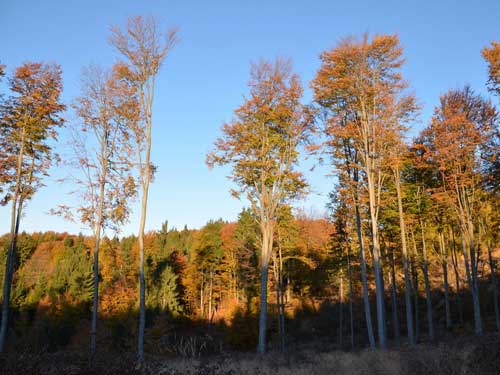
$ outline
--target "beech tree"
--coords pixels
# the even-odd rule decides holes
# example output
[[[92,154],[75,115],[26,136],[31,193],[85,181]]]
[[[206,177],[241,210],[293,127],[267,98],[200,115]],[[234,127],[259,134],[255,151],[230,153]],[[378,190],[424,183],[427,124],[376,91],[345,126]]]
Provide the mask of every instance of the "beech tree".
[[[155,86],[160,67],[178,40],[177,29],[172,29],[165,34],[160,29],[158,22],[151,18],[137,17],[128,19],[124,29],[113,27],[110,43],[115,47],[125,60],[121,67],[120,71],[123,79],[127,81],[137,92],[139,104],[139,121],[130,123],[129,135],[135,143],[136,153],[136,164],[139,177],[139,184],[141,199],[141,210],[138,239],[139,245],[139,313],[138,346],[138,358],[141,363],[144,356],[145,305],[146,283],[144,269],[144,233],[146,221],[149,186],[156,168],[151,161],[152,134],[153,120],[153,105],[155,93]]]
[[[403,199],[405,190],[402,186],[402,181],[401,172],[406,162],[408,164],[407,153],[408,148],[402,141],[394,145],[392,152],[390,165],[393,175],[397,199],[398,213],[399,218],[400,238],[403,262],[405,289],[406,322],[408,339],[411,345],[415,345],[415,339],[413,313],[413,308],[411,298],[411,282],[409,270],[410,270],[407,242],[407,237],[406,233],[407,229],[405,215],[403,208]]]
[[[462,89],[449,91],[441,97],[440,102],[428,127],[424,129],[415,147],[420,150],[422,159],[426,162],[428,168],[433,168],[439,181],[438,185],[434,190],[434,198],[448,205],[453,209],[461,235],[467,280],[473,301],[475,329],[475,333],[480,336],[483,332],[479,295],[478,276],[478,253],[480,244],[477,231],[480,208],[480,195],[482,179],[480,172],[481,158],[481,150],[495,130],[496,112],[494,108],[490,103],[474,93],[470,87],[466,86]]]
[[[85,225],[92,231],[94,239],[93,267],[94,273],[92,321],[91,328],[90,365],[96,353],[96,337],[99,297],[99,251],[102,235],[106,227],[116,231],[129,217],[128,200],[135,195],[135,181],[130,173],[131,165],[129,158],[130,145],[124,133],[130,126],[130,122],[137,122],[138,105],[135,93],[131,87],[118,79],[116,71],[109,72],[92,65],[83,72],[81,95],[74,101],[73,106],[78,118],[73,129],[72,145],[73,157],[69,162],[70,167],[74,167],[80,172],[70,181],[78,186],[72,193],[78,192],[81,204],[76,207],[61,206],[52,212],[73,220],[76,213],[80,222]]]
[[[207,155],[207,163],[211,168],[215,165],[228,165],[232,167],[231,179],[239,186],[239,190],[232,190],[233,196],[240,197],[243,193],[250,202],[260,228],[261,270],[259,333],[258,353],[266,353],[266,341],[268,272],[273,249],[275,226],[279,206],[305,193],[307,185],[301,173],[296,170],[299,153],[299,145],[305,142],[312,127],[312,118],[308,109],[300,103],[302,89],[297,75],[293,74],[290,60],[278,59],[274,62],[264,61],[251,66],[250,94],[239,108],[235,110],[235,117],[231,122],[224,124],[222,131],[223,135],[215,143],[215,149]]]
[[[13,162],[8,164],[7,174],[13,177],[8,180],[6,201],[12,204],[10,236],[5,269],[3,293],[2,318],[0,332],[0,352],[5,351],[8,327],[10,295],[17,247],[16,244],[25,203],[32,198],[36,191],[43,185],[42,178],[46,176],[54,156],[50,142],[57,139],[57,128],[63,124],[64,120],[60,115],[66,107],[60,102],[60,96],[62,89],[61,69],[58,65],[28,62],[17,68],[9,81],[9,86],[12,96],[7,99],[1,113],[2,123],[0,130],[7,149],[3,150]]]
[[[414,96],[406,93],[407,83],[403,80],[400,70],[404,62],[402,48],[396,35],[376,35],[370,40],[367,34],[362,39],[348,38],[343,40],[334,48],[321,54],[322,64],[312,83],[316,102],[327,111],[327,131],[339,138],[345,139],[355,152],[357,162],[350,165],[359,171],[359,177],[368,196],[368,210],[371,229],[370,233],[376,289],[378,333],[380,348],[386,348],[386,333],[384,307],[384,295],[379,232],[379,218],[382,192],[388,176],[388,155],[394,139],[398,139],[405,130],[405,123],[411,120],[417,108]]]

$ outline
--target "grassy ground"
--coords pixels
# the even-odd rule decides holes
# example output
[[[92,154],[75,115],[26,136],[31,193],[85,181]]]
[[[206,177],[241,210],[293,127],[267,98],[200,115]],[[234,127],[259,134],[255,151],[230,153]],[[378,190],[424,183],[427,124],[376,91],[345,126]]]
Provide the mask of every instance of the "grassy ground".
[[[366,350],[352,352],[338,351],[322,351],[319,346],[300,349],[288,354],[270,353],[262,357],[247,353],[228,353],[216,356],[188,358],[147,357],[141,369],[137,366],[133,354],[121,353],[100,353],[97,357],[93,368],[89,369],[86,355],[76,352],[60,352],[40,354],[10,354],[0,358],[1,374],[117,374],[121,375],[134,374],[158,374],[171,375],[175,374],[202,375],[222,374],[301,375],[323,374],[327,375],[336,374],[368,375],[379,374],[390,375],[403,374],[407,375],[448,374],[487,375],[500,374],[500,334],[492,334],[479,339],[473,338],[463,338],[434,345],[424,344],[413,347],[393,348],[384,352],[373,352]]]

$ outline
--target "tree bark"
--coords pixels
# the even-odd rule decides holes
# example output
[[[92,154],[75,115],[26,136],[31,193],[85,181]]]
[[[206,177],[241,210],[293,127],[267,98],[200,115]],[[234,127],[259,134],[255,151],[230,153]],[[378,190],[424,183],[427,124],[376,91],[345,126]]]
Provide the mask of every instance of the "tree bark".
[[[444,233],[441,231],[439,234],[439,243],[441,256],[441,260],[443,273],[444,293],[446,324],[447,329],[451,329],[452,325],[451,318],[451,312],[449,300],[449,292],[448,269],[448,253],[446,249],[444,237]]]
[[[473,300],[474,324],[475,329],[475,333],[478,337],[482,335],[482,325],[480,309],[479,298],[473,277],[469,265],[469,259],[466,247],[467,247],[463,233],[462,234],[462,245],[466,274],[470,292]],[[469,244],[471,252],[473,249],[474,243]],[[475,258],[474,254],[472,251],[471,256]],[[475,259],[473,262],[475,263]]]
[[[495,317],[496,326],[497,330],[500,330],[500,315],[498,299],[498,288],[496,274],[496,270],[495,263],[492,256],[491,243],[488,241],[487,245],[489,265],[490,265],[490,271],[491,281],[493,292],[493,297]]]
[[[458,258],[457,254],[456,245],[455,234],[453,228],[451,229],[453,245],[453,250],[451,254],[451,258],[454,272],[455,276],[456,296],[456,301],[459,317],[460,326],[464,326],[463,308],[461,296],[462,292],[460,285],[460,276],[458,268]]]
[[[407,328],[408,340],[411,346],[415,344],[415,336],[413,326],[413,310],[411,298],[411,281],[409,273],[409,266],[407,245],[406,236],[406,227],[403,209],[401,189],[400,174],[399,169],[394,170],[395,183],[397,195],[399,219],[400,224],[401,242],[403,259],[403,263],[405,286],[406,324]]]
[[[99,203],[97,215],[97,221],[94,229],[95,239],[93,266],[93,272],[94,288],[92,316],[91,331],[90,353],[89,364],[92,366],[96,351],[96,341],[98,312],[99,290],[99,250],[100,246],[103,221],[104,204],[106,183],[108,167],[108,154],[107,150],[108,144],[108,130],[105,129],[101,147],[101,174],[99,198]]]
[[[382,271],[380,251],[378,220],[376,213],[375,201],[376,202],[374,178],[372,169],[370,168],[366,171],[368,183],[369,203],[373,256],[373,261],[376,289],[376,296],[377,318],[379,345],[381,349],[387,349],[385,320],[384,301],[384,290],[382,276]]]
[[[398,314],[397,291],[397,286],[395,268],[395,264],[394,247],[391,250],[391,284],[392,306],[392,311],[393,325],[394,337],[399,344],[400,337],[399,320]]]
[[[358,204],[356,200],[355,206],[356,228],[359,246],[360,259],[361,267],[362,279],[363,291],[364,307],[367,330],[370,346],[372,350],[375,350],[375,340],[374,336],[372,320],[371,315],[371,310],[369,298],[369,292],[367,279],[367,275],[365,253],[363,242],[362,230],[361,225],[361,219]]]
[[[431,294],[429,277],[428,272],[428,262],[426,244],[424,226],[422,219],[420,221],[422,240],[422,250],[423,262],[422,267],[424,278],[425,289],[426,295],[427,319],[428,327],[428,332],[430,341],[434,341],[435,337],[433,317],[432,296]]]
[[[138,359],[141,364],[144,358],[144,337],[146,320],[145,301],[146,283],[145,279],[144,256],[144,235],[146,218],[149,183],[150,176],[149,159],[148,156],[146,163],[146,174],[145,179],[146,181],[143,188],[143,192],[141,207],[141,215],[138,239],[139,245],[139,297],[139,318],[138,341]]]
[[[17,239],[19,228],[20,217],[22,212],[21,181],[22,175],[22,169],[25,145],[26,127],[22,127],[21,142],[17,160],[16,179],[14,194],[12,201],[10,238],[5,268],[3,291],[2,314],[2,319],[0,329],[0,353],[5,352],[8,330],[10,297],[17,245]]]
[[[350,330],[350,337],[351,349],[354,349],[354,330],[353,309],[353,302],[352,293],[353,289],[352,280],[352,275],[350,261],[350,249],[351,248],[347,247],[347,269],[349,285],[349,308]]]
[[[261,224],[262,230],[262,250],[261,273],[260,303],[259,324],[259,334],[258,347],[257,349],[259,354],[264,354],[266,350],[267,316],[267,292],[268,280],[269,262],[272,251],[273,236],[272,229],[272,225],[268,223]]]
[[[419,321],[419,291],[418,272],[418,268],[416,264],[417,260],[417,254],[414,254],[413,262],[411,262],[411,267],[413,279],[414,310],[414,318],[415,330],[414,328],[415,336],[415,343],[418,343],[419,339],[420,328]]]
[[[342,347],[343,345],[343,278],[342,271],[340,275],[339,290],[339,331],[338,335],[339,339],[339,346]]]

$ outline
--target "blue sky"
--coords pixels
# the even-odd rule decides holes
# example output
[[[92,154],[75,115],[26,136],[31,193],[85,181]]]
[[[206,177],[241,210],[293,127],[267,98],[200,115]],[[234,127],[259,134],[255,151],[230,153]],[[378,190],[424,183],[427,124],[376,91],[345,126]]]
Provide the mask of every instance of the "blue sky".
[[[147,229],[157,229],[165,219],[173,226],[199,227],[211,218],[234,219],[246,202],[229,197],[231,183],[226,179],[227,169],[207,170],[204,160],[224,121],[228,121],[246,93],[250,61],[289,55],[306,89],[304,102],[312,98],[308,85],[319,65],[318,55],[321,51],[332,48],[341,37],[365,33],[399,33],[407,59],[404,72],[423,107],[422,115],[414,127],[413,134],[427,122],[441,92],[470,83],[475,90],[485,93],[486,67],[479,51],[493,40],[500,40],[499,14],[500,4],[499,0],[467,1],[293,1],[230,1],[92,0],[82,1],[60,0],[0,0],[0,61],[7,65],[8,72],[25,61],[48,61],[62,65],[65,88],[63,98],[67,104],[78,94],[82,67],[92,63],[110,67],[117,57],[107,42],[110,25],[121,25],[129,15],[155,15],[167,26],[179,26],[181,41],[166,62],[159,77],[154,112],[154,137],[152,159],[159,167],[155,183],[151,186]],[[58,204],[72,202],[66,194],[70,187],[54,183],[54,178],[64,175],[63,169],[54,168],[45,188],[41,189],[27,208],[20,230],[26,231],[51,230],[77,232],[82,227],[47,214],[48,210]],[[334,181],[325,175],[329,169],[323,166],[310,172],[311,160],[302,165],[311,184],[312,192],[307,199],[295,204],[318,213],[322,213]],[[128,225],[123,228],[123,234],[136,233],[139,211],[135,210]],[[0,208],[0,234],[9,229],[7,208]],[[62,132],[57,150],[64,152],[65,136]],[[66,117],[71,121],[73,117],[69,112]]]

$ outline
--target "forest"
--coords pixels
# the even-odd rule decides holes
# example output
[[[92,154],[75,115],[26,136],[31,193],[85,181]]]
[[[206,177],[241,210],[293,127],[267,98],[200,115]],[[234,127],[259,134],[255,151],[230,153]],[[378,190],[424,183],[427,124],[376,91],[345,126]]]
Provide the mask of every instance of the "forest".
[[[118,57],[112,67],[89,66],[83,70],[79,95],[69,103],[63,102],[62,66],[39,60],[14,67],[0,66],[4,90],[0,95],[0,202],[9,208],[9,227],[0,238],[1,321],[0,326],[0,373],[121,373],[206,374],[275,373],[494,374],[500,372],[500,308],[499,304],[500,214],[500,42],[477,47],[488,74],[486,97],[469,85],[443,89],[430,121],[413,132],[423,107],[403,74],[406,53],[397,34],[363,34],[345,37],[319,55],[319,67],[311,81],[303,84],[287,56],[251,63],[247,90],[230,120],[223,124],[206,157],[207,168],[227,168],[234,189],[227,192],[227,199],[241,199],[246,205],[235,222],[215,217],[200,228],[170,227],[167,213],[161,229],[146,231],[147,216],[154,206],[147,196],[161,162],[151,158],[151,149],[162,145],[154,136],[155,86],[159,74],[171,74],[164,64],[180,42],[181,29],[168,29],[152,17],[136,16],[109,30],[109,47]],[[54,165],[63,165],[69,176],[59,182],[70,185],[77,204],[46,202],[49,213],[88,228],[86,234],[46,231],[23,227],[23,219],[33,197],[44,187]],[[328,167],[334,175],[326,215],[315,214],[294,205],[311,191],[300,162],[306,157]],[[63,128],[71,134],[71,158],[61,159],[58,136]],[[137,235],[123,236],[119,230],[134,216],[138,217]],[[304,87],[312,89],[311,102],[304,100]]]

